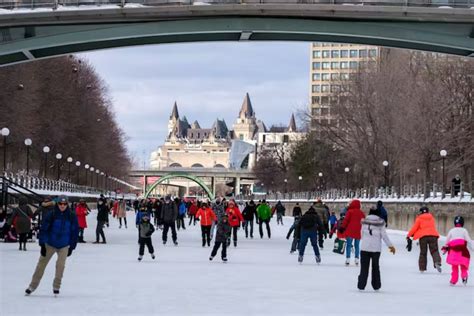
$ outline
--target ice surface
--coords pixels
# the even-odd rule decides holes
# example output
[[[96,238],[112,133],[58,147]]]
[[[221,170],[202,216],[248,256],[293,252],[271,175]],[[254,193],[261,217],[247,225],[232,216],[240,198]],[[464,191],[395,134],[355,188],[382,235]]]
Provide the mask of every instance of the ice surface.
[[[170,235],[166,247],[161,243],[161,231],[154,232],[153,241],[157,256],[154,261],[146,251],[142,262],[138,262],[138,244],[133,212],[128,212],[129,228],[118,229],[118,220],[110,218],[110,228],[105,229],[108,244],[91,244],[95,239],[95,213],[89,215],[85,238],[88,244],[80,244],[68,260],[59,297],[54,299],[52,292],[55,256],[49,265],[38,289],[29,298],[24,295],[39,256],[38,244],[28,243],[28,252],[19,252],[17,243],[0,244],[0,268],[1,272],[0,315],[228,315],[469,315],[473,315],[474,277],[470,278],[468,286],[449,287],[450,268],[443,257],[443,274],[436,272],[429,257],[429,270],[423,274],[418,273],[418,246],[409,254],[405,249],[405,241],[403,232],[391,231],[390,237],[397,247],[397,255],[392,255],[384,248],[381,260],[382,290],[374,293],[369,282],[365,292],[359,292],[356,287],[359,270],[353,263],[348,267],[344,267],[344,256],[332,253],[333,240],[326,240],[321,265],[316,265],[312,250],[308,244],[302,266],[297,263],[297,256],[289,254],[290,242],[284,238],[292,220],[289,216],[284,219],[285,226],[280,226],[272,219],[272,239],[260,239],[257,229],[253,239],[247,239],[240,229],[238,248],[231,246],[228,252],[229,263],[223,264],[219,255],[210,263],[208,259],[211,249],[201,247],[200,229],[197,225],[178,233],[179,247],[172,246]]]

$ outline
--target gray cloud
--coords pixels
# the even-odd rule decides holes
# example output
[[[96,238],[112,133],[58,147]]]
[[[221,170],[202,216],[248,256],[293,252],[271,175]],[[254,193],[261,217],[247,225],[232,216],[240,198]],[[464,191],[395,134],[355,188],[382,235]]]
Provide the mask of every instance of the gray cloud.
[[[198,120],[202,127],[209,127],[216,118],[225,119],[230,129],[235,120],[246,92],[250,94],[251,100],[258,118],[264,121],[267,126],[280,123],[287,124],[291,113],[307,106],[309,91],[309,44],[305,43],[196,43],[137,47],[93,52],[81,55],[92,63],[101,77],[108,84],[118,122],[128,136],[127,146],[132,154],[142,155],[143,151],[147,154],[161,144],[166,136],[167,124],[173,103],[177,100],[180,116],[187,116],[190,122]]]

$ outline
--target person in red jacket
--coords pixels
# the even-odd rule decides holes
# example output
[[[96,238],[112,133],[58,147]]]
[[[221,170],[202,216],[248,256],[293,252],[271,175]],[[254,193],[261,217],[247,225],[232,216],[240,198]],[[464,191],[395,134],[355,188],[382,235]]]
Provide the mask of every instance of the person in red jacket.
[[[77,215],[79,229],[78,240],[79,243],[85,243],[84,238],[84,229],[87,228],[87,224],[86,217],[89,213],[89,210],[86,203],[84,199],[80,199],[79,203],[76,207],[76,217]]]
[[[349,204],[346,215],[339,231],[345,235],[346,239],[346,260],[345,264],[348,265],[350,264],[350,259],[352,247],[352,243],[354,240],[355,256],[355,264],[358,265],[359,263],[359,256],[360,252],[359,248],[361,236],[362,223],[361,222],[365,217],[365,215],[361,209],[361,204],[359,200],[355,199]]]
[[[228,216],[228,220],[230,225],[232,229],[232,231],[234,246],[235,248],[237,245],[237,231],[240,226],[241,222],[243,222],[243,217],[241,213],[234,200],[232,199],[231,199],[228,204],[228,208],[226,209],[226,213]],[[230,239],[229,242],[230,244]]]
[[[196,223],[196,215],[198,211],[198,207],[195,199],[191,204],[188,210],[188,214],[190,218],[188,226],[190,226],[193,221],[193,225],[197,224]]]
[[[201,228],[202,236],[202,247],[209,246],[210,246],[211,236],[211,227],[214,222],[218,220],[213,210],[209,207],[207,202],[203,202],[201,208],[197,211],[196,216],[197,219],[200,219]]]

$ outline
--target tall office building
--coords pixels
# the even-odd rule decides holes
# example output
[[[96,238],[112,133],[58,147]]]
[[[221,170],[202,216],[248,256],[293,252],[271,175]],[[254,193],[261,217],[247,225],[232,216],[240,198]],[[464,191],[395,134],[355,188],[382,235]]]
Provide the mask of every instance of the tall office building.
[[[324,125],[330,125],[335,123],[336,119],[333,113],[331,113],[331,106],[332,98],[340,95],[341,85],[353,78],[353,74],[365,63],[375,61],[377,61],[381,51],[378,47],[363,45],[331,43],[314,43],[311,45],[310,100],[311,129],[317,131],[319,126]]]

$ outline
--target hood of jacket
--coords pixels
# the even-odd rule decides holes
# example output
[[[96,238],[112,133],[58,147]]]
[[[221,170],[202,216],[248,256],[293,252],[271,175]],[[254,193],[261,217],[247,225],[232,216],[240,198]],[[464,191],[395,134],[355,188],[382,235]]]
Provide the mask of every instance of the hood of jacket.
[[[348,209],[361,209],[361,204],[360,200],[354,199],[356,200],[351,201],[351,203],[349,205]]]
[[[364,219],[362,220],[362,224],[377,226],[383,226],[385,225],[385,221],[383,219],[376,215],[369,215]]]

